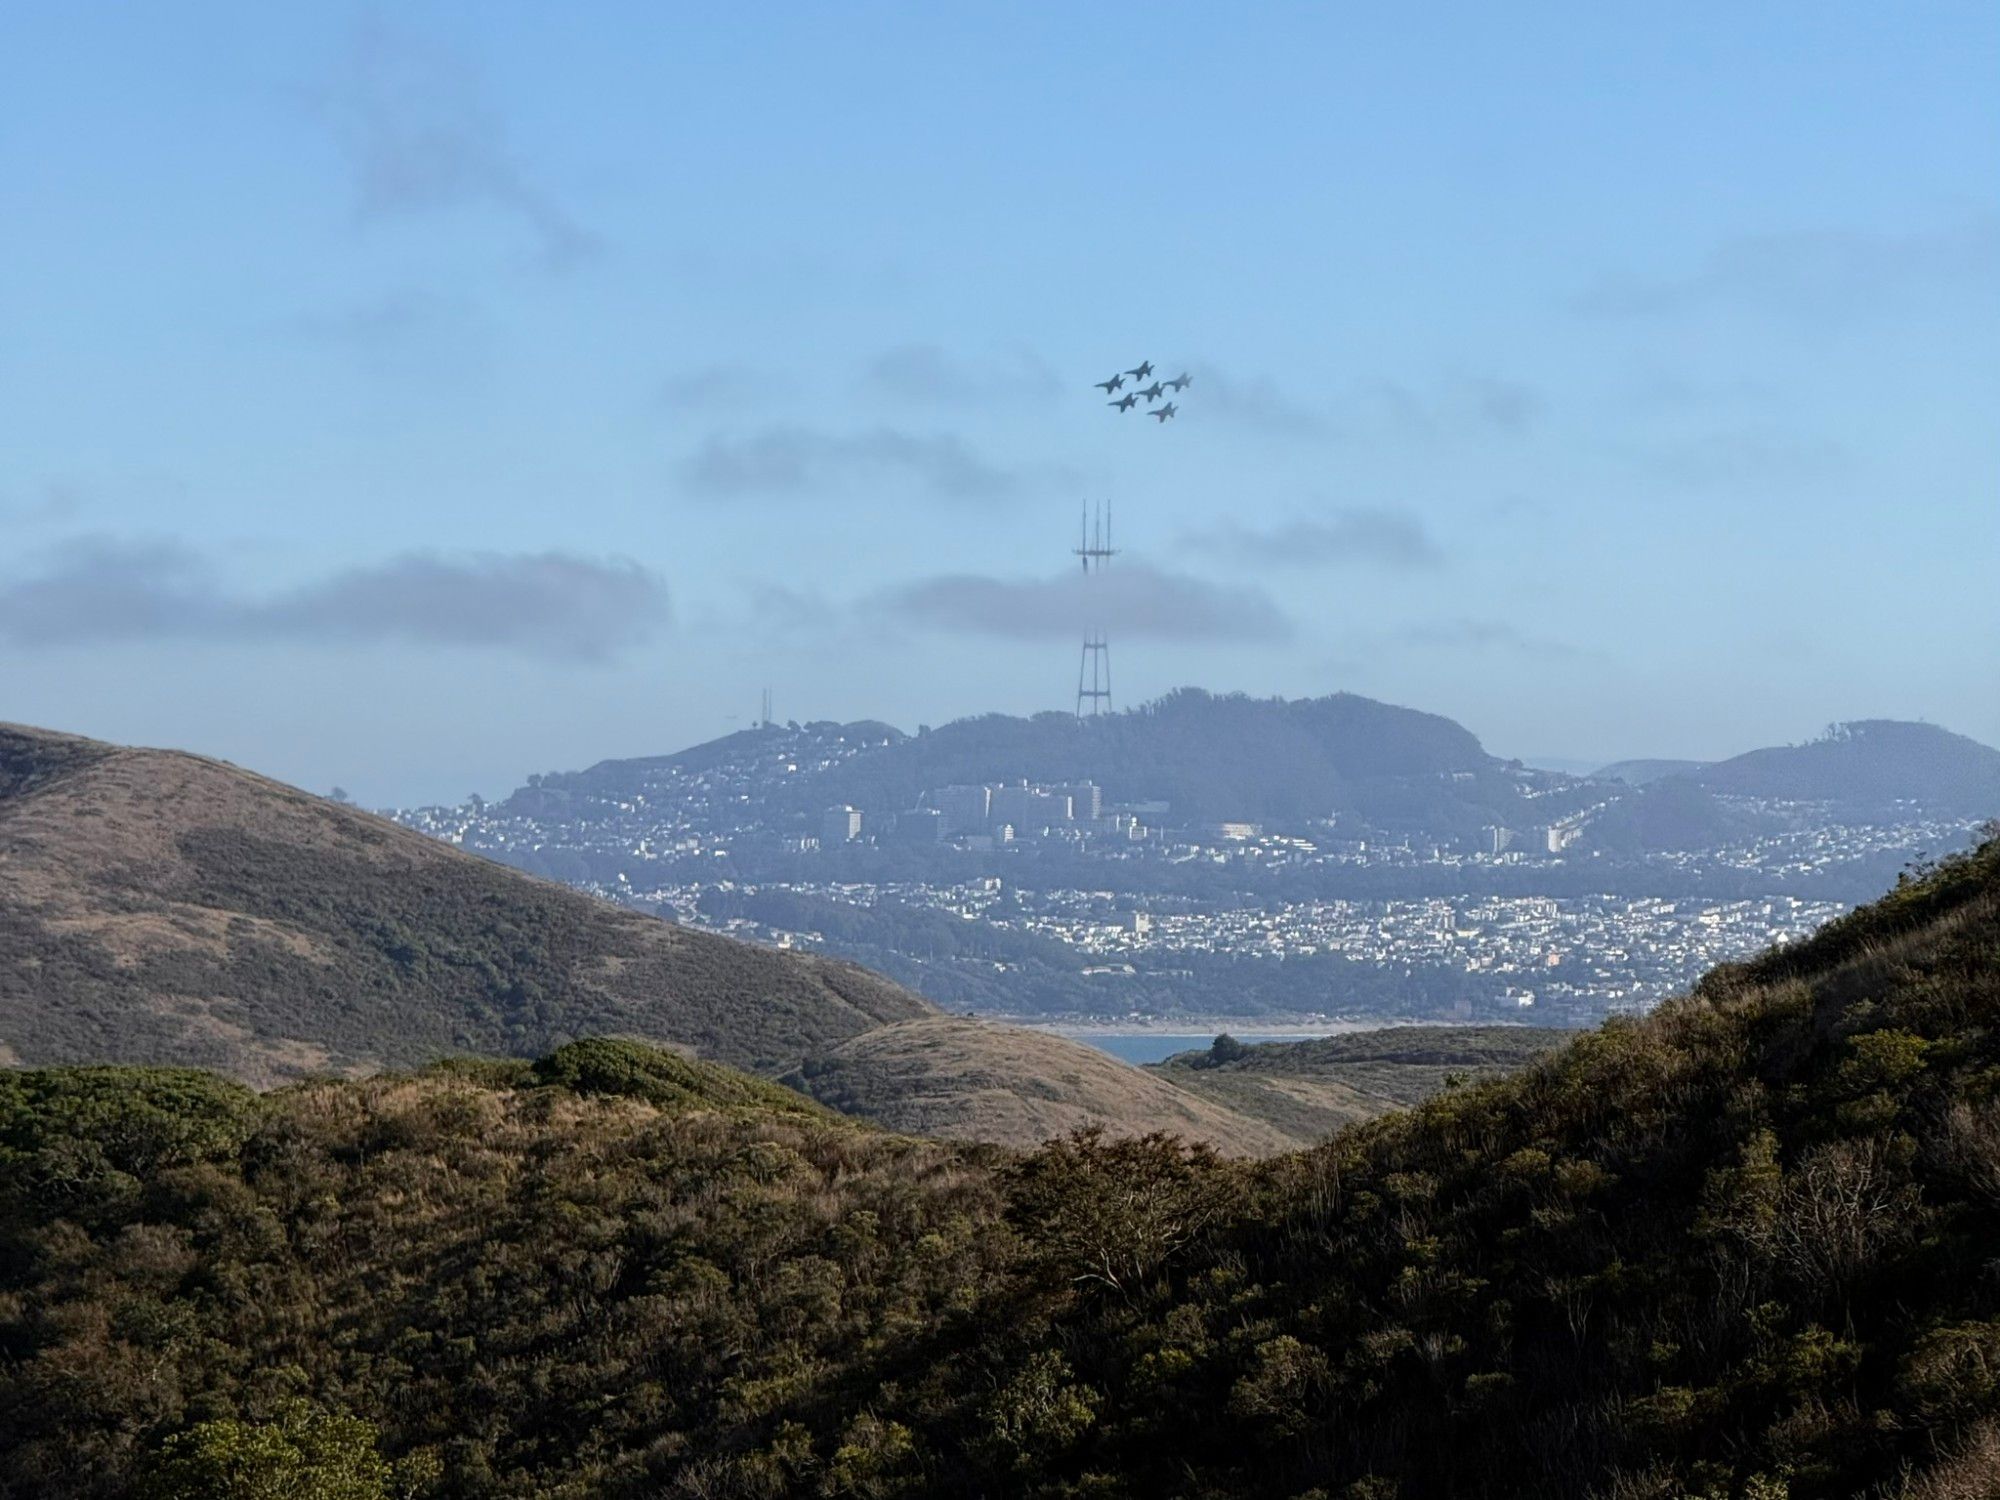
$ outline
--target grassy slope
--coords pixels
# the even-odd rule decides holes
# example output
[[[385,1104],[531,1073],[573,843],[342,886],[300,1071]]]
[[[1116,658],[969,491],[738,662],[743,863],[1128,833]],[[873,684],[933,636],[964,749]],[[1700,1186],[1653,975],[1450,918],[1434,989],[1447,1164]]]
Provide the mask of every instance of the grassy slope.
[[[1128,1065],[1082,1043],[1040,1032],[970,1019],[940,1016],[901,1022],[862,1034],[807,1062],[786,1080],[833,1108],[898,1130],[950,1139],[977,1140],[1024,1147],[1092,1125],[1116,1137],[1168,1131],[1208,1142],[1230,1155],[1264,1155],[1298,1144],[1287,1132],[1199,1091],[1174,1087],[1179,1081]]]
[[[465,1051],[534,1056],[583,1033],[623,1033],[680,1044],[745,1067],[776,1069],[877,1023],[926,1013],[918,997],[851,964],[763,951],[617,909],[243,771],[184,754],[119,748],[0,725],[0,1062],[175,1062],[214,1067],[262,1084],[316,1070],[355,1071]]]
[[[54,1496],[118,1494],[171,1434],[204,1419],[276,1424],[292,1399],[364,1420],[412,1494],[893,1495],[1507,1497],[1969,1500],[1993,1494],[2000,1454],[2000,1050],[2000,843],[1791,950],[1720,972],[1653,1018],[1592,1032],[1516,1077],[1451,1091],[1306,1152],[1245,1166],[1159,1142],[1059,1143],[1025,1157],[870,1133],[723,1073],[621,1047],[253,1096],[201,1075],[83,1071],[0,1076],[0,1487]]]
[[[1454,1083],[1480,1081],[1516,1071],[1569,1039],[1572,1033],[1547,1027],[1411,1027],[1381,1029],[1305,1041],[1256,1044],[1223,1062],[1204,1050],[1181,1054],[1148,1068],[1165,1082],[1281,1131],[1294,1146],[1315,1144],[1340,1128],[1418,1103]]]

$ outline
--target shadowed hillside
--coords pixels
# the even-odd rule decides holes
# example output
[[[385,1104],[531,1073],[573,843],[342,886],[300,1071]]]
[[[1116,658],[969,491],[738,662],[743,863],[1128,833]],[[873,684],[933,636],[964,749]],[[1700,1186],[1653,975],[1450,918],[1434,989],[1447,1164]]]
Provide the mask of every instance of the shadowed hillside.
[[[756,949],[600,903],[236,768],[179,753],[119,748],[24,728],[0,726],[0,1061],[185,1063],[213,1067],[259,1083],[307,1072],[408,1064],[451,1052],[534,1055],[584,1033],[623,1033],[684,1045],[739,1065],[772,1070],[883,1021],[918,1016],[930,1008],[911,993],[850,964]]]
[[[1462,1088],[1269,1163],[1234,1163],[1164,1140],[1067,1139],[1026,1154],[910,1140],[838,1120],[759,1081],[629,1044],[589,1042],[530,1063],[441,1064],[415,1076],[309,1084],[265,1096],[186,1070],[70,1069],[0,1075],[0,1489],[39,1496],[214,1496],[252,1454],[295,1495],[446,1497],[550,1493],[691,1496],[1293,1497],[1608,1500],[1977,1500],[2000,1470],[2000,1018],[2000,843],[1989,843],[1796,947],[1720,971],[1653,1017],[1587,1034],[1511,1078]]]

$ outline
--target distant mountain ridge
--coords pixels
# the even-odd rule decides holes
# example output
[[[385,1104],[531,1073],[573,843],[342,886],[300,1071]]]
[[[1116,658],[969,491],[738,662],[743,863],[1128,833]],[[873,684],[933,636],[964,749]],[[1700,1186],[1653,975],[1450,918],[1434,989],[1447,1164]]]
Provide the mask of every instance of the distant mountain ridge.
[[[1713,800],[1722,796],[1824,804],[1861,821],[1915,806],[1935,815],[1976,819],[2000,813],[2000,752],[1930,724],[1858,720],[1802,745],[1760,749],[1715,763],[1650,758],[1613,763],[1585,777],[1529,769],[1489,754],[1472,732],[1446,717],[1345,693],[1300,700],[1264,699],[1185,688],[1138,708],[1080,722],[1073,714],[979,715],[910,735],[877,720],[755,727],[668,755],[602,761],[583,771],[536,776],[502,805],[511,811],[557,819],[589,813],[582,800],[645,796],[666,772],[699,771],[794,755],[796,774],[770,781],[766,809],[774,826],[814,832],[822,809],[846,803],[873,815],[895,815],[945,787],[1022,780],[1051,785],[1096,782],[1108,803],[1165,803],[1175,824],[1244,820],[1290,825],[1352,815],[1364,829],[1444,840],[1480,839],[1484,828],[1532,829],[1571,819],[1593,826],[1581,848],[1615,854],[1694,849],[1756,835],[1754,817]]]

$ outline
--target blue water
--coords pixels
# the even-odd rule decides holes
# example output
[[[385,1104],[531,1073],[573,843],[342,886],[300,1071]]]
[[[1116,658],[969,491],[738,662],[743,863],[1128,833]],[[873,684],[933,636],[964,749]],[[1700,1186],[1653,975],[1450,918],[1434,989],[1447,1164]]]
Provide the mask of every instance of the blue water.
[[[1073,1039],[1095,1047],[1129,1063],[1141,1065],[1160,1061],[1175,1054],[1192,1050],[1206,1050],[1214,1040],[1213,1034],[1141,1034],[1076,1034]],[[1292,1041],[1309,1039],[1310,1034],[1287,1034],[1283,1035],[1260,1035],[1242,1038],[1247,1042]]]

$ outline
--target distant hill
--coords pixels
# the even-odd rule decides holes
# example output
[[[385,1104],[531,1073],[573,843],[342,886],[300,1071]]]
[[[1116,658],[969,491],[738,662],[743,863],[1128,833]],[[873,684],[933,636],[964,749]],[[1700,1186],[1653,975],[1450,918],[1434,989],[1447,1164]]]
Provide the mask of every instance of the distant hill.
[[[1726,804],[1715,792],[1686,776],[1671,775],[1644,782],[1610,803],[1588,822],[1580,839],[1580,852],[1632,856],[1652,851],[1706,851],[1753,838],[1766,824],[1752,811]]]
[[[533,1055],[585,1034],[621,1033],[679,1045],[737,1065],[774,1071],[872,1026],[929,1012],[919,997],[851,964],[754,948],[602,903],[231,766],[175,752],[128,749],[17,726],[0,726],[0,1061],[198,1063],[262,1084],[306,1073],[407,1065],[450,1052]]]
[[[808,818],[842,802],[879,815],[915,807],[923,793],[946,786],[1022,779],[1051,784],[1095,781],[1110,801],[1167,803],[1176,821],[1319,819],[1337,810],[1367,814],[1392,826],[1466,833],[1524,809],[1518,772],[1484,751],[1476,737],[1449,719],[1344,693],[1309,700],[1258,699],[1183,689],[1141,707],[1083,722],[1061,711],[1024,718],[993,714],[964,719],[912,736],[875,721],[749,729],[667,756],[601,762],[583,771],[535,777],[505,803],[510,811],[535,816],[589,815],[589,800],[644,795],[665,770],[693,771],[766,762],[778,746],[797,771],[766,786],[765,814]]]
[[[649,774],[667,766],[699,771],[754,755],[769,739],[776,726],[764,725],[740,730],[667,755],[604,760],[580,772],[558,773],[548,780],[563,786],[616,793],[644,783]],[[818,740],[872,747],[891,746],[908,738],[901,730],[880,721],[867,720],[846,724],[823,720],[796,727],[802,733]],[[514,796],[530,807],[535,799],[517,791]],[[535,777],[534,784],[539,785],[545,778]]]
[[[1710,763],[1701,761],[1670,759],[1632,759],[1605,765],[1590,772],[1590,779],[1622,782],[1634,786],[1642,786],[1665,777],[1683,775],[1701,770]]]
[[[1917,801],[1945,815],[1975,818],[2000,816],[2000,751],[1934,725],[1888,720],[1867,720],[1833,726],[1824,736],[1805,744],[1756,750],[1688,773],[1688,779],[1714,792],[1773,799],[1833,802],[1855,811],[1877,812],[1899,801]]]
[[[827,791],[858,806],[909,806],[926,788],[1018,778],[1054,783],[1093,780],[1121,800],[1162,800],[1185,818],[1320,818],[1336,807],[1357,805],[1369,782],[1492,770],[1498,765],[1470,732],[1448,719],[1344,693],[1307,700],[1258,699],[1183,689],[1138,709],[1080,723],[1069,713],[1048,713],[1025,719],[991,715],[958,721],[844,764],[827,778]]]
[[[1298,1145],[1314,1144],[1340,1128],[1421,1102],[1451,1084],[1477,1082],[1515,1072],[1568,1041],[1575,1033],[1555,1028],[1399,1026],[1300,1041],[1232,1045],[1221,1039],[1211,1049],[1178,1054],[1147,1069],[1177,1087],[1284,1132]]]
[[[482,1495],[1199,1497],[1353,1500],[1992,1500],[2000,1447],[2000,840],[1916,878],[1804,942],[1714,972],[1686,999],[1575,1038],[1506,1078],[1462,1087],[1271,1161],[1236,1162],[1168,1140],[1061,1139],[1030,1153],[911,1139],[839,1119],[764,1082],[626,1042],[573,1043],[538,1062],[442,1062],[413,1075],[314,1081],[265,1097],[191,1069],[0,1070],[0,1493],[62,1500],[262,1494],[420,1500]]]
[[[1153,1072],[1128,1065],[1091,1046],[1048,1033],[967,1018],[938,1016],[900,1022],[865,1032],[806,1062],[785,1080],[831,1108],[908,1133],[1027,1147],[1083,1127],[1096,1126],[1115,1137],[1166,1131],[1206,1142],[1231,1155],[1264,1155],[1299,1144],[1291,1133],[1235,1110]]]

